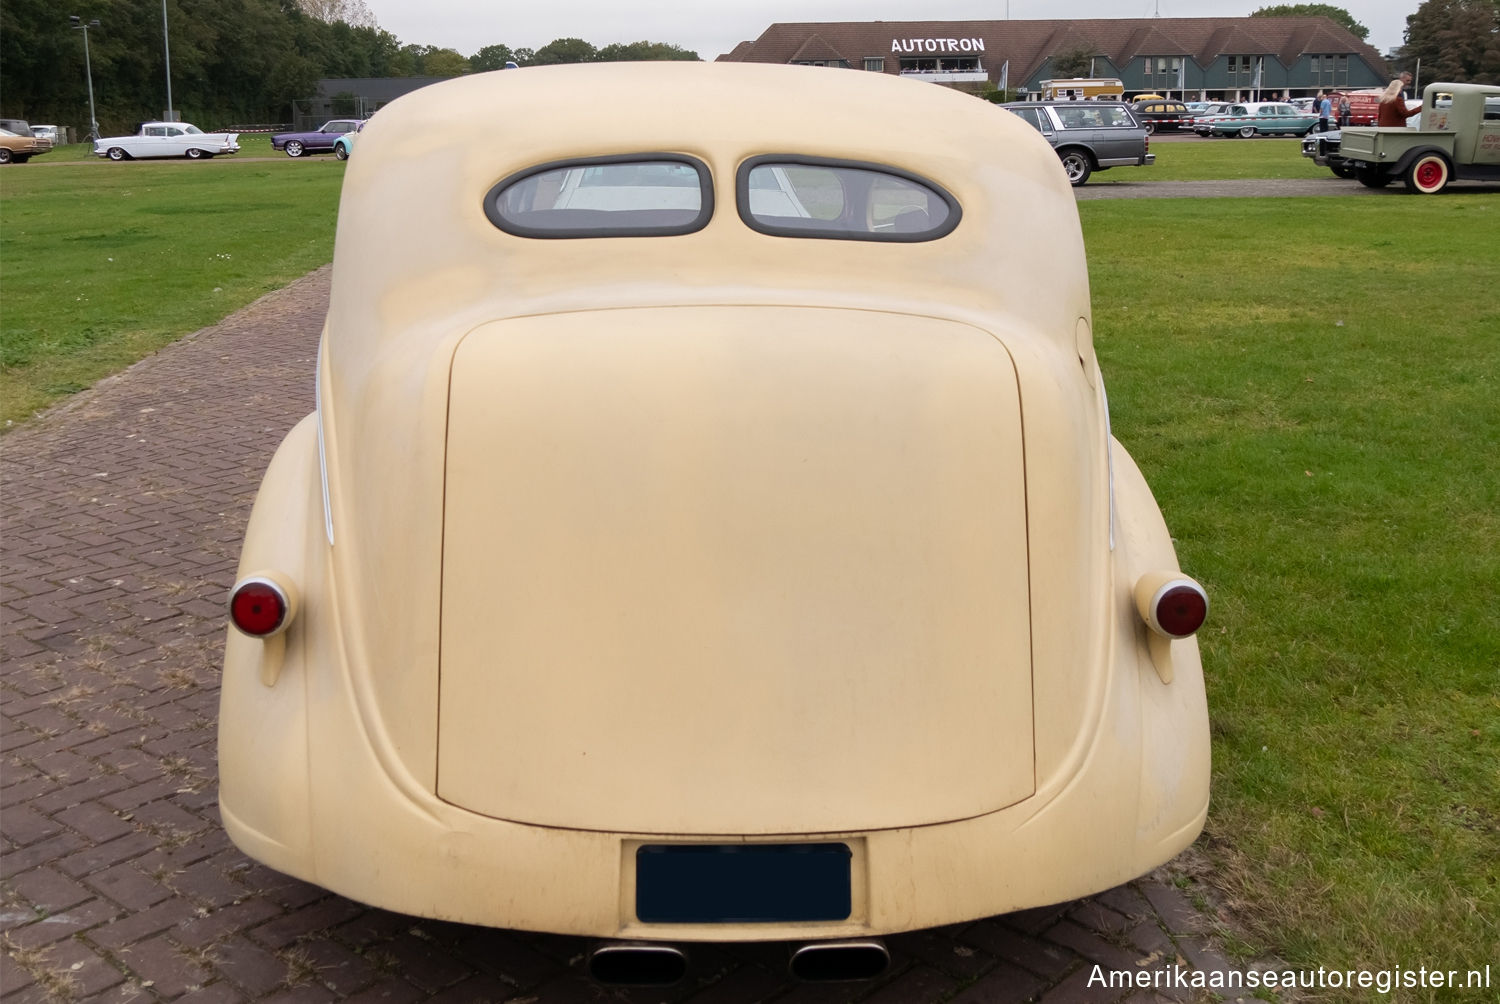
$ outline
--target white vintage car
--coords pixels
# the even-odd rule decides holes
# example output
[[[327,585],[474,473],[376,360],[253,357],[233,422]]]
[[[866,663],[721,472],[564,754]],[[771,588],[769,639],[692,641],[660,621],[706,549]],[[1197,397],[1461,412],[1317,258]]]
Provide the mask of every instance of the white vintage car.
[[[457,922],[601,937],[591,970],[604,982],[670,981],[689,942],[796,941],[794,972],[807,978],[873,975],[885,962],[880,936],[1066,900],[1126,882],[1174,856],[1200,832],[1209,799],[1209,729],[1195,632],[1208,609],[1203,589],[1180,571],[1162,517],[1136,465],[1110,434],[1103,381],[1094,351],[1084,246],[1072,191],[1049,144],[1025,123],[965,94],[889,76],[750,64],[641,63],[536,68],[466,77],[408,94],[367,125],[343,182],[329,310],[317,364],[317,407],[279,446],[255,503],[231,600],[220,726],[221,818],[236,844],[265,864],[372,905]]]
[[[149,122],[141,125],[138,135],[101,138],[94,142],[94,155],[116,161],[144,158],[185,157],[192,159],[210,158],[218,155],[239,153],[238,133],[205,133],[191,124],[179,122]]]

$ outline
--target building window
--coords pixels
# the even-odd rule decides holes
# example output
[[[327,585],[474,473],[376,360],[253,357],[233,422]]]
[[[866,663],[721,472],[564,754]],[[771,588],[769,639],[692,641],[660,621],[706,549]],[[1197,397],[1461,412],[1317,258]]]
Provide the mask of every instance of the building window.
[[[825,60],[812,60],[794,61],[792,65],[814,66],[818,66],[842,68],[850,68],[849,61],[841,59],[829,59]]]
[[[1315,86],[1327,86],[1346,85],[1349,81],[1349,56],[1332,54],[1311,55],[1310,62],[1311,83]]]
[[[884,72],[885,62],[884,57],[865,57],[863,61],[864,70],[871,72]]]
[[[1182,57],[1148,56],[1145,60],[1145,68],[1144,72],[1145,82],[1148,87],[1175,87],[1179,71],[1182,65]]]
[[[1227,59],[1227,85],[1231,87],[1245,87],[1253,85],[1254,63],[1255,57],[1248,55],[1229,55]]]
[[[905,73],[966,73],[983,72],[980,62],[977,56],[951,56],[947,57],[904,58],[900,59],[900,72]]]

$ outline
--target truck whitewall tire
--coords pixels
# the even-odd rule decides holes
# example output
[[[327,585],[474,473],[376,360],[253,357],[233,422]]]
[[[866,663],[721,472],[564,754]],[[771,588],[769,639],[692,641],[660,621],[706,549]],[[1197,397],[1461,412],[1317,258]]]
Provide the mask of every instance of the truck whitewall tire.
[[[1405,184],[1408,191],[1417,194],[1435,194],[1444,190],[1452,176],[1452,169],[1446,157],[1438,153],[1429,153],[1416,158],[1405,173]]]

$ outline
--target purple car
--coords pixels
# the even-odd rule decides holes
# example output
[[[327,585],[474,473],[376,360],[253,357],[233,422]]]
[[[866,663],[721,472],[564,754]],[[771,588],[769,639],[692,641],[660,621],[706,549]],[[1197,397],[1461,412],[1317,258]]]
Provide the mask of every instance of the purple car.
[[[364,120],[356,119],[335,119],[327,122],[316,131],[286,133],[273,135],[271,141],[274,150],[284,150],[289,157],[300,157],[307,153],[328,152],[332,151],[335,143],[342,135],[355,131],[362,125]]]

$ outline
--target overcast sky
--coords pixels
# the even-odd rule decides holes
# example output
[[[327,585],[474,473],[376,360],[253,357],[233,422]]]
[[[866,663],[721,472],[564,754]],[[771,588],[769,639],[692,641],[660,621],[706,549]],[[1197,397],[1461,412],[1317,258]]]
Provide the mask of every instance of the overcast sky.
[[[499,3],[492,0],[365,0],[381,25],[405,43],[453,48],[467,57],[486,45],[499,43],[536,49],[557,38],[578,37],[600,47],[609,43],[645,40],[671,43],[694,51],[709,61],[742,41],[755,38],[774,21],[979,20],[1006,18],[1023,19],[1129,17],[1177,17],[1246,15],[1272,0],[1052,0],[720,0],[562,0]],[[1368,41],[1382,53],[1402,43],[1406,17],[1415,11],[1421,0],[1367,0],[1340,4],[1371,30]]]

